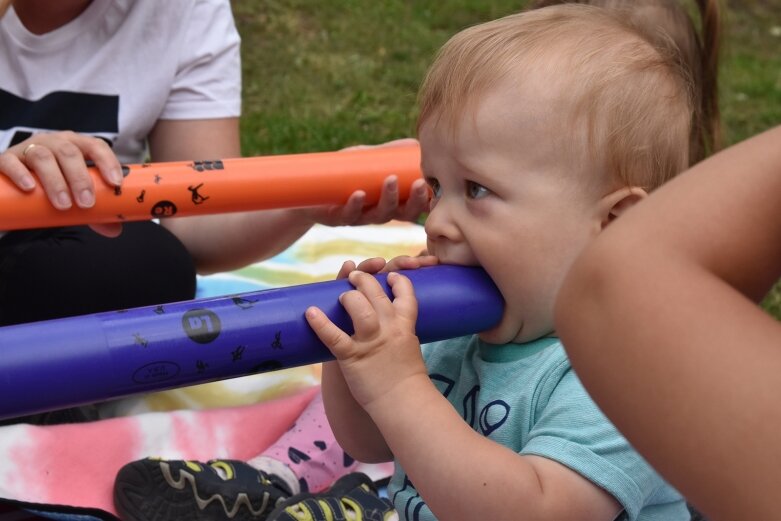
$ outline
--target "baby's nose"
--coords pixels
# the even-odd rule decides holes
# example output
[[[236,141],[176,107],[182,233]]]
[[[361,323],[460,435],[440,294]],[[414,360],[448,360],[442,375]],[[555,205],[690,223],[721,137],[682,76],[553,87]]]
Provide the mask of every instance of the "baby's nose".
[[[457,241],[460,235],[458,228],[455,222],[452,218],[452,214],[444,203],[440,200],[437,204],[433,205],[428,215],[424,224],[425,231],[430,241],[439,241],[444,240]]]

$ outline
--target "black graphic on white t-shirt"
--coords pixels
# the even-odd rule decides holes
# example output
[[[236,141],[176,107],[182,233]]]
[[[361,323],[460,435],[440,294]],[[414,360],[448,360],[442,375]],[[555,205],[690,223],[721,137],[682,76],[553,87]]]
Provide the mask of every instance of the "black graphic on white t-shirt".
[[[116,139],[119,129],[119,96],[62,91],[51,93],[37,100],[28,100],[0,88],[0,152],[26,139],[36,132],[69,130],[102,138],[111,145]]]

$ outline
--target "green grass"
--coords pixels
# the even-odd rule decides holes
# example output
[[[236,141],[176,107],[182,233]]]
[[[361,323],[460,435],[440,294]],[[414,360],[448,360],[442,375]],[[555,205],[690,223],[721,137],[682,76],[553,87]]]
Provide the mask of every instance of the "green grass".
[[[417,88],[437,49],[452,35],[464,27],[514,12],[527,2],[506,0],[317,0],[243,0],[232,3],[242,40],[244,83],[244,114],[242,118],[242,148],[245,156],[333,150],[352,144],[377,143],[414,134]],[[781,123],[781,0],[732,0],[727,3],[727,23],[721,73],[721,103],[728,145]],[[770,293],[763,306],[781,319],[781,286]]]
[[[517,3],[509,0],[488,2],[450,1],[424,2],[336,0],[312,2],[304,1],[244,1],[234,3],[235,14],[243,40],[244,96],[244,116],[242,120],[243,150],[246,155],[327,150],[358,143],[377,143],[413,134],[418,86],[436,50],[454,33],[465,26],[509,13]]]
[[[727,14],[727,28],[721,78],[721,104],[728,142],[734,143],[781,123],[781,36],[781,0],[750,1],[734,2]]]

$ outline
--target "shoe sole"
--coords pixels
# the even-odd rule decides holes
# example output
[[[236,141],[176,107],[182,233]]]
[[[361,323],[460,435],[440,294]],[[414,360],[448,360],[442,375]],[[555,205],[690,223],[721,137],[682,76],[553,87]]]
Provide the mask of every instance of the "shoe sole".
[[[220,520],[237,521],[263,521],[274,506],[269,504],[265,509],[265,514],[252,515],[247,507],[234,504],[229,509],[225,504],[225,500],[219,495],[215,495],[206,500],[199,497],[202,508],[198,508],[193,482],[188,478],[186,472],[182,472],[177,482],[183,485],[179,491],[171,485],[161,469],[160,463],[156,461],[140,460],[129,464],[122,468],[118,474],[114,489],[114,505],[122,521],[212,521]],[[245,504],[240,497],[235,502]]]

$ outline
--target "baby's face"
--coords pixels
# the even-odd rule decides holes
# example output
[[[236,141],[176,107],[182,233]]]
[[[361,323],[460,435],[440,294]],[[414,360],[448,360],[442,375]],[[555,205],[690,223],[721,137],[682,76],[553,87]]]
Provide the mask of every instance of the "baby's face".
[[[507,303],[504,317],[496,328],[482,333],[480,337],[491,343],[524,342],[553,333],[553,304],[564,275],[577,254],[602,228],[597,204],[600,197],[596,189],[588,189],[583,177],[597,174],[574,159],[574,152],[564,149],[567,142],[552,131],[558,127],[554,106],[538,99],[536,104],[524,105],[514,90],[498,88],[483,99],[475,114],[462,118],[456,132],[428,121],[420,128],[423,173],[434,193],[430,213],[425,225],[429,252],[449,264],[482,266],[496,283]]]

